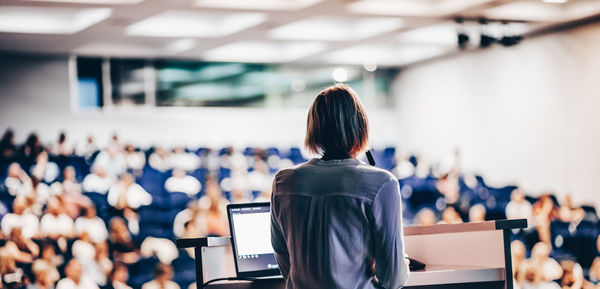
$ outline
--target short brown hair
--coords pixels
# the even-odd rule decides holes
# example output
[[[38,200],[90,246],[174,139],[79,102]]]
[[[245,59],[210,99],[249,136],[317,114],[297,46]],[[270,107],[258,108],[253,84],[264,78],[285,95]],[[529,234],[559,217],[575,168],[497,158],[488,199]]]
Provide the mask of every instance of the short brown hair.
[[[342,157],[354,155],[360,152],[367,146],[368,140],[368,119],[364,108],[355,91],[347,85],[343,84],[337,84],[327,88],[318,94],[315,99],[309,110],[307,122],[307,129],[305,141],[305,146],[310,152],[335,157]]]

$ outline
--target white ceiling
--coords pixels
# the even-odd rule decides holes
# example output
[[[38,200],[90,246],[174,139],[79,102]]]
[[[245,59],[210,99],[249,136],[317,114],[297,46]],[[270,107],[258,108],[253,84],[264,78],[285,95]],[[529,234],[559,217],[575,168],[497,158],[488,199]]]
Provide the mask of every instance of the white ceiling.
[[[37,53],[48,53],[124,57],[160,57],[209,60],[214,61],[322,63],[345,64],[375,63],[382,66],[401,66],[425,59],[456,52],[457,25],[452,20],[458,16],[475,18],[485,17],[520,21],[507,27],[497,24],[485,28],[485,32],[499,36],[506,32],[514,34],[530,33],[554,25],[600,14],[600,0],[569,0],[565,3],[547,3],[540,0],[0,0],[0,50]],[[482,29],[475,24],[469,23],[460,28],[476,42]],[[559,2],[565,0],[545,0]]]

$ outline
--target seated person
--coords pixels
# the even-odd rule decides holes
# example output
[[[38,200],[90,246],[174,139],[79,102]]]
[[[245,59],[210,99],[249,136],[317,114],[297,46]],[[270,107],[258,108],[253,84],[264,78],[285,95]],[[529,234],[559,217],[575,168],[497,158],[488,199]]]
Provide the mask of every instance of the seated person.
[[[82,266],[83,270],[83,276],[85,276],[100,286],[104,286],[107,281],[107,276],[112,268],[112,263],[109,258],[107,243],[100,243],[96,244],[92,243],[91,239],[87,232],[82,232],[79,237],[79,239],[74,242],[72,248],[72,253],[73,257],[78,259]]]
[[[525,194],[518,188],[511,193],[511,199],[507,205],[505,211],[507,219],[526,219],[531,220],[532,212],[532,205],[525,198]]]
[[[59,175],[60,170],[57,164],[49,161],[47,151],[42,151],[36,158],[36,162],[31,169],[31,174],[38,179],[46,183],[51,183],[56,180]]]
[[[561,286],[551,280],[547,279],[542,273],[540,268],[533,264],[526,262],[524,262],[519,269],[519,274],[517,275],[521,277],[517,280],[517,285],[521,289],[561,289]]]
[[[64,193],[66,194],[75,195],[81,195],[82,189],[82,185],[77,181],[76,176],[76,172],[73,166],[67,166],[63,171],[63,180],[62,184]]]
[[[149,282],[145,283],[142,287],[142,289],[181,289],[176,283],[172,281],[173,275],[173,269],[168,265],[163,264],[159,264],[155,271],[155,279]]]
[[[5,215],[0,223],[1,229],[4,236],[9,236],[13,228],[17,227],[21,228],[22,235],[26,238],[36,238],[39,234],[39,222],[38,217],[31,213],[27,211],[28,207],[27,200],[23,197],[17,197],[13,202],[13,212]]]
[[[105,242],[108,238],[108,232],[105,224],[103,220],[97,216],[95,207],[92,203],[82,210],[82,215],[75,220],[75,232],[78,236],[83,232],[87,232],[91,238],[92,242],[97,243]]]
[[[40,259],[33,262],[32,270],[34,277],[33,283],[27,286],[27,289],[54,289],[57,281],[58,272],[54,266],[50,264],[44,260]]]
[[[469,222],[484,222],[486,217],[486,208],[481,204],[477,204],[472,206],[469,210]]]
[[[132,175],[126,173],[121,176],[119,181],[112,186],[108,194],[107,199],[109,204],[118,210],[132,209],[134,210],[144,205],[149,205],[152,201],[151,195],[142,187],[136,183]]]
[[[49,199],[47,206],[46,214],[43,215],[40,222],[40,232],[42,236],[56,240],[63,238],[68,239],[74,237],[74,223],[70,216],[68,216],[65,212],[62,200],[57,195]]]
[[[173,152],[169,157],[169,161],[173,168],[182,170],[187,171],[193,171],[200,167],[200,161],[199,157],[195,154],[190,152],[186,152],[183,147],[179,146],[174,149]]]
[[[592,263],[591,267],[589,269],[589,284],[586,284],[587,287],[592,288],[600,288],[600,257],[596,257]]]
[[[4,247],[0,248],[0,288],[22,288],[25,284],[25,278],[24,269],[17,267],[17,258],[14,247],[15,247],[14,243],[8,241]]]
[[[109,240],[111,256],[114,261],[123,263],[128,264],[132,264],[136,262],[139,258],[139,252],[136,246],[132,241],[131,236],[123,219],[118,217],[114,217],[110,222]]]
[[[562,268],[563,274],[560,281],[561,285],[563,289],[582,289],[586,282],[583,275],[583,270],[580,264],[572,260],[563,260],[560,264]]]
[[[584,219],[585,215],[585,211],[580,207],[575,207],[572,201],[571,195],[567,194],[565,197],[563,204],[559,207],[557,215],[559,220],[563,222],[569,223],[573,223],[575,227]]]
[[[13,130],[9,129],[7,129],[0,140],[0,161],[3,160],[9,159],[15,156],[17,152],[17,147],[14,142],[14,134]]]
[[[251,202],[250,198],[250,194],[246,191],[240,188],[234,188],[232,191],[232,195],[231,202],[235,204],[236,203],[247,203]]]
[[[11,230],[10,239],[16,246],[21,253],[22,254],[28,254],[33,259],[39,256],[40,253],[39,246],[29,238],[24,237],[21,232],[21,228],[16,227]]]
[[[150,155],[148,159],[148,163],[153,169],[164,172],[172,168],[173,167],[171,161],[170,156],[170,152],[164,148],[159,146],[155,147],[154,152]]]
[[[52,270],[52,276],[56,282],[60,279],[60,275],[56,269],[62,267],[64,263],[64,257],[62,254],[56,255],[55,246],[51,242],[45,241],[41,245],[41,253],[40,260],[43,260],[53,267],[56,270]]]
[[[22,196],[26,196],[30,195],[33,191],[33,184],[31,179],[18,163],[10,163],[8,170],[8,174],[5,180],[4,179],[4,184],[9,194],[16,197]]]
[[[523,262],[531,265],[539,269],[543,279],[548,281],[560,279],[563,273],[562,269],[559,263],[554,259],[549,256],[551,251],[551,247],[542,242],[537,242],[539,243],[535,244],[531,252],[531,257]]]
[[[211,235],[216,236],[225,236],[229,235],[229,229],[227,217],[226,207],[228,203],[226,198],[223,195],[217,183],[212,178],[208,178],[206,185],[206,195],[198,200],[200,213],[196,217],[197,222],[195,223],[199,226],[199,230],[205,234],[202,235],[207,236]]]
[[[109,276],[109,280],[106,286],[102,287],[102,289],[133,289],[127,285],[128,275],[128,270],[127,266],[121,263],[115,263],[111,272]]]
[[[111,176],[116,177],[126,172],[127,166],[125,158],[122,153],[121,148],[114,144],[113,149],[108,148],[100,152],[94,161],[94,165],[98,164],[105,168],[106,172]]]
[[[195,177],[187,175],[184,170],[174,169],[172,175],[165,183],[165,187],[166,191],[171,192],[182,192],[186,194],[191,197],[195,197],[201,189],[201,183]]]
[[[116,179],[112,176],[106,173],[105,169],[99,164],[94,164],[92,167],[92,173],[86,176],[83,181],[82,185],[85,192],[94,192],[102,194],[106,194],[114,183],[115,183]]]
[[[458,203],[460,198],[460,189],[458,179],[456,175],[449,173],[440,177],[437,182],[436,185],[437,190],[444,196],[446,203],[452,205]]]
[[[422,208],[416,215],[414,219],[415,219],[414,223],[419,226],[431,226],[436,224],[436,218],[435,214],[432,209],[426,208]]]
[[[263,191],[272,190],[273,178],[269,172],[269,167],[266,162],[260,160],[255,163],[255,168],[252,172],[248,173],[248,178],[247,176],[248,184],[248,189],[251,191],[258,191],[262,192]]]
[[[462,219],[454,207],[450,206],[448,206],[442,213],[442,220],[439,221],[438,224],[456,224],[463,223]]]
[[[550,223],[555,217],[555,213],[556,213],[554,201],[552,199],[549,194],[545,194],[539,197],[539,198],[532,207],[532,225],[536,228],[538,235],[540,241],[545,242],[547,246],[551,247]]]
[[[127,144],[125,147],[124,152],[125,161],[128,169],[130,169],[136,171],[140,171],[144,168],[146,161],[145,155],[142,151],[137,151],[135,147],[131,144]]]
[[[522,242],[518,240],[515,240],[511,242],[511,251],[512,269],[513,279],[517,279],[516,275],[522,263],[525,259],[525,255],[526,251],[525,246]]]
[[[409,160],[409,156],[404,153],[400,150],[397,150],[395,154],[396,164],[396,166],[392,169],[392,173],[399,179],[404,179],[414,175],[415,171],[415,166]]]
[[[52,154],[59,156],[68,156],[72,155],[74,151],[73,146],[68,143],[67,140],[65,132],[61,132],[58,138],[57,143],[52,146],[51,150]]]
[[[60,280],[57,284],[56,289],[100,289],[93,281],[82,275],[82,266],[76,258],[72,258],[67,264],[65,268],[65,273],[66,277]]]

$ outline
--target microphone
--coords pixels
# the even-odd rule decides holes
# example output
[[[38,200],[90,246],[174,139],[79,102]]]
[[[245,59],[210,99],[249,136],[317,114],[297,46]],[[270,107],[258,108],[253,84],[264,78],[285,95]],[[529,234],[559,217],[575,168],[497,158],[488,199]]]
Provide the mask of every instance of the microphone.
[[[375,160],[374,159],[370,149],[369,148],[366,152],[366,154],[368,161],[370,165],[375,166],[376,164]]]

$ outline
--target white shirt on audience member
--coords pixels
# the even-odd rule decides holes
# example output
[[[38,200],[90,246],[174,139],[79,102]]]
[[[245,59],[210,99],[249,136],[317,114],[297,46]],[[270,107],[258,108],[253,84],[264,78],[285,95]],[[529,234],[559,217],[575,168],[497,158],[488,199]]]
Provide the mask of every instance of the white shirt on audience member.
[[[144,284],[142,287],[142,289],[180,289],[180,287],[175,282],[171,281],[166,281],[166,283],[164,287],[160,285],[157,281],[153,280]],[[59,289],[61,288],[56,288]]]
[[[532,205],[526,200],[525,200],[518,202],[514,201],[510,201],[507,205],[505,211],[507,219],[531,219],[532,213]]]
[[[77,284],[72,280],[68,278],[64,278],[59,281],[56,286],[56,289],[99,289],[99,287],[91,280],[84,276],[81,276],[79,283],[80,284]]]
[[[200,165],[200,158],[193,153],[174,153],[170,155],[169,160],[170,163],[174,169],[180,169],[186,171],[192,171],[197,169]]]
[[[40,231],[43,236],[53,235],[51,234],[58,235],[67,236],[72,234],[74,227],[74,223],[72,219],[68,215],[63,213],[57,216],[50,214],[46,214],[41,218],[40,225]]]
[[[84,192],[94,192],[102,194],[106,194],[113,184],[115,183],[116,179],[109,176],[101,177],[95,174],[88,174],[84,179],[82,184]]]
[[[115,184],[110,190],[107,197],[108,203],[113,207],[117,205],[119,199],[120,193],[126,193],[126,198],[127,206],[133,209],[137,209],[141,206],[151,204],[152,200],[152,196],[146,191],[138,184],[134,183],[135,184],[130,185],[126,191],[122,188],[120,184]]]
[[[183,177],[170,177],[165,183],[165,189],[169,192],[181,192],[185,193],[190,196],[195,196],[201,189],[201,184],[196,178],[192,176],[187,175]]]
[[[31,238],[37,234],[39,229],[39,221],[38,217],[31,213],[26,213],[19,215],[13,213],[9,213],[4,216],[0,224],[4,236],[9,236],[13,228],[18,227],[22,228],[22,233],[23,237],[27,238]]]
[[[99,217],[89,218],[83,216],[76,219],[75,224],[75,231],[78,236],[83,232],[87,232],[94,243],[98,243],[106,241],[108,237],[108,232],[105,224],[103,220]]]

